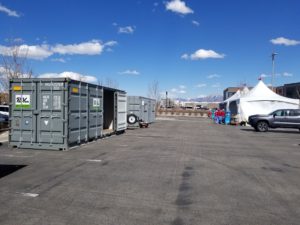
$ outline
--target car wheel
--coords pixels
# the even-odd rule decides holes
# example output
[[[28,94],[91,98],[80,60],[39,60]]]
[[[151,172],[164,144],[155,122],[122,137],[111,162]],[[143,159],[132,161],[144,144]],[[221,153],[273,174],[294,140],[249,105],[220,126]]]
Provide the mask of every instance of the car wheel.
[[[264,121],[259,121],[256,126],[256,130],[260,132],[267,132],[268,130],[268,123]]]
[[[136,115],[132,114],[130,114],[129,116],[128,114],[127,120],[128,124],[132,124],[131,125],[136,123],[137,122],[137,118]]]

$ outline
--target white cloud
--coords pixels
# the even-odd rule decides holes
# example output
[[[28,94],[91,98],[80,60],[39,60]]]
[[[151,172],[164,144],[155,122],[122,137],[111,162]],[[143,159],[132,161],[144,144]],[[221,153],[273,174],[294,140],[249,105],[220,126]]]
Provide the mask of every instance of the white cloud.
[[[196,26],[200,26],[200,23],[198,21],[192,20],[192,24]]]
[[[100,42],[96,40],[92,40],[92,41],[80,43],[81,44],[74,44],[66,45],[58,44],[51,48],[52,52],[54,53],[63,54],[61,55],[67,54],[72,55],[76,54],[85,55],[99,55],[102,53],[105,44],[101,44]]]
[[[47,44],[37,45],[29,45],[23,44],[18,46],[10,47],[0,45],[0,55],[4,55],[7,56],[11,55],[14,51],[18,51],[19,57],[26,57],[30,59],[41,60],[49,57],[54,54],[67,55],[73,55],[77,54],[82,55],[100,55],[103,51],[104,48],[109,48],[116,45],[118,43],[115,41],[110,41],[103,44],[97,40],[93,40],[91,41],[77,44],[73,44],[67,45],[57,44],[53,46]]]
[[[189,59],[189,55],[187,54],[183,54],[181,57],[181,58],[186,60]]]
[[[180,0],[171,0],[173,1],[166,2],[166,9],[176,13],[183,14],[183,15],[193,13],[193,10],[187,6],[185,2]]]
[[[204,98],[208,96],[207,95],[201,94],[196,97],[200,98]]]
[[[271,76],[263,73],[258,77],[263,78],[269,77]]]
[[[208,84],[201,83],[195,86],[199,88],[200,88],[208,86],[206,85]]]
[[[25,41],[21,38],[14,38],[13,41],[15,43],[23,43]]]
[[[141,75],[139,74],[141,73],[136,70],[126,70],[122,72],[119,72],[119,74],[126,75]]]
[[[178,88],[173,88],[169,91],[172,93],[177,94],[186,94],[187,93],[186,88],[186,86],[184,85],[179,85]]]
[[[189,55],[186,53],[181,56],[182,59],[200,60],[211,58],[217,59],[221,59],[225,57],[225,55],[224,54],[220,54],[212,50],[211,50],[200,49],[193,53],[194,54]]]
[[[198,49],[200,50],[198,50],[189,57],[193,60],[203,59],[212,58],[224,58],[225,55],[224,54],[220,54],[212,50]]]
[[[212,75],[208,75],[207,78],[210,79],[216,78],[220,78],[221,76],[217,74],[210,74]]]
[[[282,75],[282,76],[287,77],[292,77],[293,75],[293,74],[286,72],[285,71]]]
[[[109,41],[105,43],[104,42],[104,46],[108,46],[111,47],[116,45],[119,43],[116,41]]]
[[[110,48],[118,44],[118,42],[114,41],[110,41],[106,43],[105,42],[104,46],[107,52],[113,52],[113,50],[114,49]]]
[[[114,26],[118,26],[119,25],[115,22],[111,24]]]
[[[4,12],[5,13],[9,16],[16,17],[20,17],[20,14],[15,11],[10,9],[6,7],[1,4],[0,5],[0,12]]]
[[[155,2],[154,1],[153,6],[152,12],[155,12],[157,7],[159,6],[159,3],[157,2]]]
[[[131,26],[127,26],[125,27],[119,27],[118,33],[131,34],[135,31],[135,28]]]
[[[66,63],[66,60],[63,58],[54,58],[52,59],[51,60],[51,61],[56,62]]]
[[[78,73],[67,71],[66,72],[58,73],[48,73],[42,74],[37,77],[42,78],[70,78],[72,79],[81,81],[91,83],[97,83],[97,81],[98,81],[96,77],[87,75],[83,75]]]
[[[218,88],[221,87],[220,83],[215,83],[217,84],[214,84],[210,87],[214,88]]]
[[[2,55],[9,56],[13,54],[14,52],[18,52],[18,55],[21,57],[26,57],[30,59],[41,60],[47,58],[53,54],[53,52],[51,52],[48,45],[41,45],[31,46],[24,44],[23,45],[11,47],[8,47],[0,45],[0,54]]]
[[[283,37],[278,37],[280,38],[272,39],[271,38],[270,42],[275,45],[279,45],[292,46],[300,44],[300,41],[288,39]]]

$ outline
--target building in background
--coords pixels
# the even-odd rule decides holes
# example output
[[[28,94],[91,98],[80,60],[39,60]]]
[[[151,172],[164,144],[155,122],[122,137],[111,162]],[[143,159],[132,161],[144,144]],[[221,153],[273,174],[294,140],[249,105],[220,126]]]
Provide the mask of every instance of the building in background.
[[[284,96],[284,86],[279,86],[275,88],[275,93],[280,95],[283,96]]]
[[[166,99],[166,98],[162,99],[161,98],[160,104],[160,108],[173,108],[175,107],[175,103],[173,99],[169,98]]]
[[[223,101],[234,95],[240,88],[241,87],[230,87],[226,88],[223,92]]]
[[[300,97],[300,82],[296,83],[285,84],[276,88],[276,93],[285,97],[296,99],[299,99]]]
[[[296,83],[284,84],[283,89],[284,96],[290,98],[299,99],[300,97],[300,82]]]

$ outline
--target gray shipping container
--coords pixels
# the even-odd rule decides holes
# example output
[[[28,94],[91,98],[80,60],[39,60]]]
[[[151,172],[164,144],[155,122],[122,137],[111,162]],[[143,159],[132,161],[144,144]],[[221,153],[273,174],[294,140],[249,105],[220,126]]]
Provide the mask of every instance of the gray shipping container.
[[[65,150],[73,146],[103,137],[103,136],[124,131],[127,127],[126,120],[127,116],[126,105],[126,93],[123,91],[78,81],[72,80],[68,78],[57,78],[53,79],[47,78],[34,78],[30,79],[15,79],[10,81],[10,120],[9,145],[20,148]]]
[[[155,109],[156,101],[153,99],[143,97],[139,96],[127,96],[127,113],[128,117],[127,118],[127,122],[129,126],[139,126],[139,121],[149,124],[149,123],[153,123],[155,120]]]

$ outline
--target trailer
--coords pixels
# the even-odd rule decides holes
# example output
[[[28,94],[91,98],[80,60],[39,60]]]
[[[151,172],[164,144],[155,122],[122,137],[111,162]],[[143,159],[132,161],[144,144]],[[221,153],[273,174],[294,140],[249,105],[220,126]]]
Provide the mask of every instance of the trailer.
[[[124,91],[87,83],[66,78],[26,78],[10,80],[10,118],[9,145],[14,147],[21,148],[60,150],[66,150],[74,146],[104,137],[105,136],[123,132],[127,129],[126,92]]]
[[[148,124],[153,123],[155,120],[155,111],[156,101],[153,99],[148,98],[140,96],[127,96],[127,121],[128,127],[132,128],[137,127],[148,127]]]

